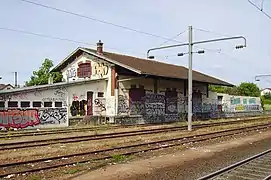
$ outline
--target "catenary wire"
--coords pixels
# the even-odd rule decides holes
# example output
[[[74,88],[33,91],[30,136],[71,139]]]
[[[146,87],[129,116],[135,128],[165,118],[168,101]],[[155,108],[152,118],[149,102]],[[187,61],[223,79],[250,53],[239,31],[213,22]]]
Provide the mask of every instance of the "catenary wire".
[[[271,16],[267,13],[263,11],[263,1],[262,4],[262,8],[258,7],[257,5],[249,0],[248,1],[248,2],[260,11],[266,16],[270,19],[271,19]]]
[[[165,37],[158,35],[143,31],[137,29],[133,29],[133,28],[127,26],[121,25],[107,21],[98,19],[96,18],[84,15],[73,12],[58,8],[51,6],[46,5],[35,2],[34,2],[27,0],[20,0],[20,1],[34,5],[49,9],[57,11],[68,14],[76,16],[87,19],[98,22],[109,25],[124,29],[138,33],[154,37],[167,40],[170,40],[170,38]],[[178,42],[180,41],[173,40],[172,41]]]
[[[179,33],[171,38],[160,44],[159,46],[161,46],[171,41],[175,41],[175,37],[176,38],[181,35],[185,33],[186,32],[188,31],[186,30],[184,31],[183,31]]]
[[[92,43],[82,42],[84,41],[73,40],[71,39],[58,37],[44,34],[42,34],[34,32],[22,30],[10,28],[2,27],[0,27],[0,30],[10,31],[20,33],[31,35],[47,38],[57,40],[70,42],[75,43],[82,44],[90,46],[96,46],[96,44]],[[121,49],[116,48],[112,47],[106,47],[109,49],[120,51]],[[133,52],[137,54],[146,55],[143,53],[137,52]],[[130,52],[132,52],[131,50]]]
[[[209,30],[199,28],[195,28],[193,27],[194,30],[198,30],[199,31],[213,34],[227,37],[229,37],[231,36],[220,33]]]

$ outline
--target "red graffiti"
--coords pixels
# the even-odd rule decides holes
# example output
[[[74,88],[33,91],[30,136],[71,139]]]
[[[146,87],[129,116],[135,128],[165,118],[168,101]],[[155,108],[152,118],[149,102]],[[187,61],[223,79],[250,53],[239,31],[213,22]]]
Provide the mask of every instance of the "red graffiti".
[[[6,128],[12,127],[15,128],[24,128],[29,126],[33,126],[41,123],[38,115],[38,110],[36,109],[28,109],[24,110],[20,109],[10,109],[8,110],[0,110],[0,126],[2,126]]]
[[[73,94],[73,100],[76,101],[80,98],[75,94]]]

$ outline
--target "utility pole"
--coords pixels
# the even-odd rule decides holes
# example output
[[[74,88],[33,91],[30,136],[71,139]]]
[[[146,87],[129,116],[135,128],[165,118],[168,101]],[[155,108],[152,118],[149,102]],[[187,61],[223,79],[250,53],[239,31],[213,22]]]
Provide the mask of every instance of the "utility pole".
[[[189,53],[188,51],[189,57],[189,64],[188,62],[189,66],[188,79],[188,130],[191,131],[192,129],[192,114],[193,116],[192,111],[192,92],[193,94],[192,85],[192,52],[193,46],[192,41],[193,43],[192,37],[193,39],[192,34],[193,36],[192,31],[192,26],[189,26],[188,30],[189,34],[189,43],[188,41],[189,45],[188,44],[189,48]]]
[[[192,54],[195,53],[201,54],[205,52],[201,50],[202,51],[193,52],[193,45],[198,44],[202,44],[216,42],[229,40],[238,39],[243,39],[244,41],[244,45],[238,45],[234,48],[238,49],[246,47],[246,38],[243,36],[238,36],[223,38],[221,38],[206,40],[201,41],[193,42],[192,31],[192,26],[189,26],[188,28],[189,32],[189,36],[188,43],[186,43],[171,45],[153,48],[149,49],[147,52],[147,58],[152,59],[154,59],[154,56],[149,56],[150,51],[165,49],[171,48],[184,46],[188,46],[190,48],[189,49],[188,53],[178,53],[178,56],[182,56],[186,54],[190,55],[189,56],[189,61],[188,66],[189,64],[188,75],[188,130],[191,131],[192,129],[192,98],[193,100],[192,95],[193,91],[192,90]]]
[[[17,88],[18,84],[18,72],[14,72],[15,78],[14,76],[15,80],[14,78],[15,84],[15,88]]]

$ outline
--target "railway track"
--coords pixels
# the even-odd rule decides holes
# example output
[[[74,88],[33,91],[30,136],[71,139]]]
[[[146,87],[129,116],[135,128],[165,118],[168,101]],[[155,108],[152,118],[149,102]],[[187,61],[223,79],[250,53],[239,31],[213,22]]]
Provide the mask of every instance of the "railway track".
[[[6,143],[0,143],[0,150],[20,149],[25,148],[35,147],[46,146],[56,144],[73,143],[87,141],[95,140],[110,139],[117,138],[134,136],[141,135],[146,135],[162,133],[178,131],[185,130],[187,129],[187,126],[180,126],[178,127],[170,127],[151,129],[143,130],[125,131],[123,132],[109,133],[93,135],[73,136],[74,137],[53,138],[49,139],[37,140],[25,141]],[[236,121],[220,122],[214,123],[210,123],[194,125],[194,129],[197,129],[207,127],[212,127],[216,126],[229,125],[241,123],[243,122],[248,123],[252,121],[253,120],[244,120],[242,121],[238,120]]]
[[[132,126],[132,125],[123,126],[121,125],[122,126],[118,126],[98,127],[80,128],[72,128],[56,129],[44,130],[38,131],[28,130],[20,132],[11,132],[11,131],[3,133],[0,133],[0,140],[1,138],[14,137],[18,137],[31,136],[46,135],[57,134],[61,133],[61,134],[77,132],[81,132],[94,131],[98,130],[111,129],[128,128],[132,127]],[[144,125],[136,125],[139,126],[139,127]],[[133,126],[133,127],[137,127],[135,126]],[[146,124],[145,126],[147,126]]]
[[[271,149],[268,150],[260,153],[248,158],[231,165],[208,175],[200,178],[197,180],[240,180],[246,179],[250,180],[252,179],[259,180],[264,180],[271,179]]]
[[[77,132],[84,132],[101,130],[108,129],[110,130],[122,128],[139,127],[154,126],[154,124],[143,124],[141,125],[126,125],[108,126],[97,127],[79,128],[73,128],[55,129],[49,129],[37,131],[29,130],[10,131],[6,132],[0,132],[0,139],[7,138],[21,137],[30,136],[50,135],[55,134],[63,134]],[[264,116],[252,117],[248,117],[245,119],[253,121],[254,120],[258,120],[263,119],[270,118],[271,116],[267,115],[262,115]],[[242,121],[247,121],[244,119],[240,120],[238,120],[239,122]]]
[[[31,160],[27,160],[18,162],[11,162],[4,164],[0,164],[0,178],[5,177],[11,174],[20,174],[34,172],[67,166],[75,164],[80,163],[92,162],[100,160],[111,159],[116,155],[121,155],[125,156],[150,151],[182,145],[184,144],[197,142],[210,140],[216,138],[230,136],[242,133],[271,127],[271,123],[266,123],[266,124],[250,126],[248,127],[231,129],[209,133],[205,133],[203,134],[190,136],[180,137],[149,142],[145,143],[141,143],[129,145],[118,146],[110,148],[91,151],[81,153],[77,153],[59,156],[49,157]]]

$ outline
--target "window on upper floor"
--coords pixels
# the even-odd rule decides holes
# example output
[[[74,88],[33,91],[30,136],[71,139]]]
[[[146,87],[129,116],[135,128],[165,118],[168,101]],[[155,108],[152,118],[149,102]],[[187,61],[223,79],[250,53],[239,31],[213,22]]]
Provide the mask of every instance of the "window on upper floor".
[[[81,78],[90,77],[92,72],[91,65],[90,63],[82,63],[78,65],[77,74],[78,77]]]

